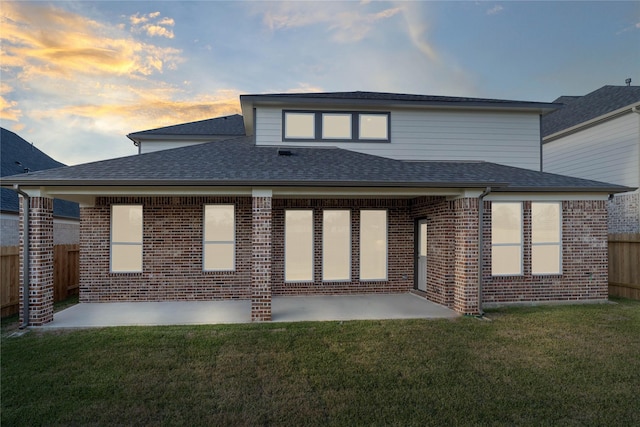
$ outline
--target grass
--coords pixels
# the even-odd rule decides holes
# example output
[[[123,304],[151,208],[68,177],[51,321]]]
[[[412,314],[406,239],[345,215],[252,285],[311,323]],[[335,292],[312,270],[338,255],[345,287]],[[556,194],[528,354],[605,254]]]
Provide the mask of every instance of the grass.
[[[616,304],[517,308],[489,312],[490,322],[467,317],[454,320],[411,320],[160,327],[129,327],[66,331],[33,330],[22,336],[2,339],[1,425],[18,425],[394,425],[640,425],[640,301],[618,300]]]

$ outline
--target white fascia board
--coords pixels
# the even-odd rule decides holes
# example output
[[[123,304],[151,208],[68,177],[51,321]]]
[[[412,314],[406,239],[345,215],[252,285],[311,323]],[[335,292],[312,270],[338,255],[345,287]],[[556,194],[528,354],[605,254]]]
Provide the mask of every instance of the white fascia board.
[[[485,201],[575,201],[598,200],[608,200],[609,194],[607,193],[596,192],[582,193],[526,193],[491,193],[485,197]]]

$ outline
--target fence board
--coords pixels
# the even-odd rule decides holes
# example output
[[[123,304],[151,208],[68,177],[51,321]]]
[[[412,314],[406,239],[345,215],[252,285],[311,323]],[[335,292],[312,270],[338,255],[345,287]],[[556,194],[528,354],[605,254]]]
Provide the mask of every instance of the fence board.
[[[69,245],[54,245],[54,301],[64,300],[69,296],[78,292],[79,286],[79,244],[73,244]],[[1,292],[0,297],[1,309],[0,316],[3,317],[17,313],[19,309],[19,246],[10,246],[8,247],[0,247],[0,274],[1,282],[0,286]]]
[[[611,234],[609,237],[608,249],[609,263],[609,295],[616,296],[635,299],[640,299],[640,234]]]
[[[10,246],[8,247],[0,247],[0,281],[1,299],[0,316],[4,317],[12,314],[18,312],[19,296],[19,246]]]

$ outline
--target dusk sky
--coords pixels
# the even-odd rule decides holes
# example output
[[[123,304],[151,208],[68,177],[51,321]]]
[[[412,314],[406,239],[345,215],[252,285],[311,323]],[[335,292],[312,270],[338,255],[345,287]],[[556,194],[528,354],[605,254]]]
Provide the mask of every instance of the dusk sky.
[[[624,85],[625,78],[632,78],[634,85],[640,84],[640,2],[512,2],[506,1],[470,2],[307,2],[129,1],[1,2],[0,34],[0,125],[12,130],[60,162],[72,164],[136,154],[136,150],[126,133],[240,112],[238,94],[307,91],[372,91],[495,98],[549,102],[561,95],[584,95],[604,85]]]

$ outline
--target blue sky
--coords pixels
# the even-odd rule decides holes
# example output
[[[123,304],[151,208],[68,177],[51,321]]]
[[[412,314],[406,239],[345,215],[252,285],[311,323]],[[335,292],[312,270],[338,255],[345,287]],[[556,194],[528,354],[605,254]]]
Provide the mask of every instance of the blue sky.
[[[238,94],[247,93],[356,90],[499,98],[549,102],[561,95],[584,95],[606,84],[622,86],[628,77],[640,85],[640,2],[540,2],[489,1],[445,2],[308,2],[126,1],[2,2],[0,26],[0,125],[15,132],[58,160],[70,165],[137,153],[126,133],[239,112]]]

